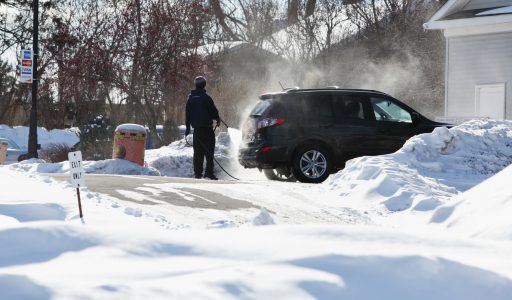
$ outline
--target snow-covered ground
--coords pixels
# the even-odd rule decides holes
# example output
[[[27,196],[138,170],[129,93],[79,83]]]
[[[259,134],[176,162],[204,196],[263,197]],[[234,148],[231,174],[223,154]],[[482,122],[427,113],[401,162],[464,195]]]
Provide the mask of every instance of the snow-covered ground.
[[[55,129],[48,131],[47,129],[40,127],[37,128],[38,140],[38,144],[40,144],[43,149],[47,146],[51,144],[64,144],[69,147],[71,147],[78,143],[79,141],[76,128],[63,130],[59,129]],[[12,140],[19,146],[24,149],[28,148],[28,142],[29,128],[25,126],[17,126],[12,128],[6,125],[0,124],[0,138],[8,138]]]
[[[372,211],[377,215],[385,215],[392,214],[424,221],[429,219],[433,210],[452,201],[453,197],[465,191],[497,173],[512,163],[512,121],[473,120],[449,129],[444,127],[436,128],[433,133],[419,135],[412,138],[397,152],[389,155],[356,158],[348,162],[346,168],[333,176],[329,183],[330,189],[337,192],[345,205],[361,210]]]
[[[85,219],[83,223],[78,217],[75,191],[70,185],[38,175],[38,171],[49,166],[35,162],[0,167],[0,182],[8,182],[0,187],[0,299],[316,299],[509,299],[512,294],[512,218],[512,190],[510,186],[512,155],[512,122],[475,120],[450,129],[439,128],[433,133],[414,137],[398,152],[385,156],[360,158],[350,161],[345,169],[319,185],[262,181],[260,177],[229,185],[203,184],[195,188],[214,189],[227,196],[245,200],[265,209],[241,209],[223,213],[208,209],[184,209],[170,204],[146,205],[123,201],[83,189],[82,196]],[[179,142],[147,154],[161,174],[187,176],[171,167],[190,169],[191,150]],[[194,186],[193,183],[151,185],[152,191]],[[218,158],[230,161],[230,151],[220,149]],[[202,218],[210,220],[200,225],[189,223]],[[106,160],[105,165],[120,163]],[[61,164],[59,172],[67,168]],[[284,210],[291,212],[284,218]],[[219,147],[228,144],[221,141]]]

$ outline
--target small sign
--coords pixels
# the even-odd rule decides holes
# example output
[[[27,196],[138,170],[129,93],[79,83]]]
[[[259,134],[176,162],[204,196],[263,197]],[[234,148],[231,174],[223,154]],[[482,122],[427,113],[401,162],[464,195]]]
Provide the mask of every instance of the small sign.
[[[33,55],[32,50],[31,50],[23,49],[25,50],[21,50],[21,62],[22,62],[20,71],[20,82],[25,83],[32,83],[33,77]]]
[[[25,60],[32,60],[32,50],[28,49],[24,49],[23,51],[22,49],[22,59]]]
[[[81,151],[75,151],[77,152],[72,152],[68,153],[68,157],[70,165],[71,183],[75,188],[85,187],[84,170],[83,171],[82,160],[82,156]]]
[[[31,76],[32,72],[32,68],[30,67],[21,67],[21,74],[30,74]]]
[[[80,150],[75,152],[68,152],[68,159],[70,164],[71,184],[76,188],[77,196],[79,211],[79,215],[83,222],[83,215],[80,196],[80,187],[85,187],[84,172],[82,165],[82,155]]]

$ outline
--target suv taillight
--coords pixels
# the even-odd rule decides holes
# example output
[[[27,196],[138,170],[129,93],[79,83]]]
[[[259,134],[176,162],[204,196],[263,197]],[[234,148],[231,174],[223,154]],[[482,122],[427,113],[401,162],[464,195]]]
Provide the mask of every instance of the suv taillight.
[[[276,117],[278,118],[270,117],[269,118],[265,118],[259,121],[257,125],[257,129],[260,129],[269,127],[278,126],[284,123],[284,119],[282,118]]]

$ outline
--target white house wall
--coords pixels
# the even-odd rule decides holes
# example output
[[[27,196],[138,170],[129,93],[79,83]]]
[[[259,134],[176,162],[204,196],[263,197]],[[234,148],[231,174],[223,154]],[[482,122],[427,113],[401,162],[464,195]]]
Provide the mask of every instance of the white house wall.
[[[463,9],[463,10],[467,10],[478,9],[495,7],[508,6],[512,6],[512,0],[471,0]]]
[[[489,34],[481,35],[447,37],[447,95],[446,112],[448,116],[475,116],[475,86],[486,84],[505,83],[506,95],[506,119],[512,119],[512,32],[505,33]]]

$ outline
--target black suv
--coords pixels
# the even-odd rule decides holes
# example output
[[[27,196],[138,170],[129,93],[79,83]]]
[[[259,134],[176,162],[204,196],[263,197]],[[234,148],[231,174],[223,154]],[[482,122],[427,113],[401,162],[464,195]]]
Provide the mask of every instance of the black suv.
[[[281,92],[262,95],[243,126],[243,138],[239,153],[239,162],[243,167],[263,169],[269,179],[296,179],[302,182],[319,183],[325,180],[333,171],[343,168],[346,161],[359,156],[388,154],[394,152],[401,148],[406,140],[415,135],[432,131],[436,127],[448,125],[429,120],[405,104],[382,92],[366,90],[327,88],[325,89],[291,89]]]

